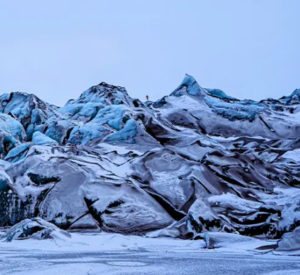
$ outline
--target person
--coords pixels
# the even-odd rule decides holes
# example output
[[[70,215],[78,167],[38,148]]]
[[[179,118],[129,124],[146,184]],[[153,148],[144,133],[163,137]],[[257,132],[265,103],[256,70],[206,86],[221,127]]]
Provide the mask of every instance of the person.
[[[149,96],[147,94],[146,96],[147,102],[149,100]]]

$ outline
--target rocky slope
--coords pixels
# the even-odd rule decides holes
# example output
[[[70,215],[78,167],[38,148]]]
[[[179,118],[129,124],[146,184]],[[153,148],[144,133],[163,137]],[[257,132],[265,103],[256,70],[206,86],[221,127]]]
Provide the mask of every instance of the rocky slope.
[[[26,218],[39,217],[63,229],[92,229],[129,234],[147,234],[151,236],[169,236],[183,238],[196,238],[206,231],[226,232],[265,238],[280,238],[284,233],[293,231],[300,223],[300,90],[296,90],[289,96],[259,101],[241,100],[228,96],[222,90],[201,88],[193,77],[187,75],[179,87],[170,94],[155,102],[142,102],[129,96],[125,88],[102,83],[87,90],[77,100],[70,100],[62,109],[46,103],[35,96],[21,93],[4,94],[0,98],[0,165],[0,226],[11,226]]]

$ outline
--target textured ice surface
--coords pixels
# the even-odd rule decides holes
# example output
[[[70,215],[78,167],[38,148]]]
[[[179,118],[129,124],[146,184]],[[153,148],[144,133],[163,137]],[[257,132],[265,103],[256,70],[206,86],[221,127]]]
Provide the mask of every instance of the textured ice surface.
[[[116,234],[91,233],[85,234],[71,233],[71,237],[65,240],[55,239],[55,241],[51,239],[41,241],[30,239],[8,243],[0,242],[1,250],[0,256],[1,266],[0,275],[16,274],[20,275],[31,274],[52,274],[72,274],[76,275],[89,274],[125,275],[136,274],[170,274],[181,275],[200,274],[207,275],[240,274],[251,275],[255,274],[268,275],[295,275],[300,273],[299,260],[294,257],[278,257],[264,251],[255,250],[254,246],[263,244],[267,242],[256,240],[252,242],[235,241],[230,251],[230,242],[222,242],[222,247],[217,249],[206,249],[204,240],[182,240],[167,238],[154,239],[135,236],[123,236]]]
[[[290,255],[299,255],[300,257],[300,227],[298,227],[291,232],[284,234],[282,238],[278,243],[278,247],[275,251],[284,252]]]
[[[201,97],[204,93],[205,95],[205,90],[201,87],[199,85],[193,77],[189,75],[186,75],[184,79],[180,85],[176,90],[171,93],[172,96],[180,96],[186,93],[193,96],[197,96]]]
[[[11,226],[26,218],[39,217],[63,229],[81,230],[86,228],[98,231],[189,239],[202,238],[202,233],[234,234],[232,238],[244,236],[278,240],[286,233],[291,232],[300,225],[300,159],[299,155],[300,113],[297,89],[291,96],[278,99],[268,99],[258,102],[232,98],[220,90],[201,88],[193,77],[187,75],[179,87],[169,95],[155,102],[142,102],[129,96],[125,88],[102,83],[88,89],[77,99],[71,100],[64,106],[59,108],[44,102],[33,95],[18,93],[1,95],[0,134],[0,226]]]
[[[34,132],[33,136],[32,137],[32,143],[38,145],[52,145],[54,146],[59,144],[54,140],[52,139],[40,132]]]
[[[17,161],[26,156],[26,153],[29,149],[31,145],[31,143],[29,142],[27,143],[23,143],[18,146],[14,148],[9,151],[5,158],[5,160],[14,162]]]
[[[230,250],[234,249],[235,250],[255,250],[260,248],[261,247],[270,245],[274,245],[274,242],[269,242],[260,240],[245,236],[237,235],[239,234],[234,234],[215,232],[208,232],[203,234],[203,236],[205,243],[205,247],[209,249],[214,249],[221,248]]]
[[[38,240],[45,239],[56,239],[54,238],[62,239],[71,238],[71,235],[67,232],[60,229],[51,223],[47,222],[40,218],[34,218],[30,219],[26,219],[15,225],[8,230],[0,239],[1,241],[10,242],[14,240],[21,240],[33,238]]]
[[[33,132],[49,118],[55,114],[58,107],[49,104],[44,102],[34,95],[30,94],[22,93],[18,92],[14,92],[9,94],[3,94],[0,98],[0,111],[5,114],[12,116],[22,124],[27,134],[27,138],[31,139]]]

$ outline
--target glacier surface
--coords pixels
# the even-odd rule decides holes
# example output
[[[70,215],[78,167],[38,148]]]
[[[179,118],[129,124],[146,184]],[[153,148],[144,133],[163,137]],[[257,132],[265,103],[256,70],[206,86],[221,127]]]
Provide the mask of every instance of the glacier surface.
[[[298,234],[300,223],[300,101],[299,90],[279,99],[267,99],[257,102],[250,100],[240,100],[227,95],[222,90],[202,88],[192,76],[186,75],[182,83],[168,96],[154,102],[142,102],[129,96],[125,88],[108,84],[103,82],[88,89],[77,99],[68,101],[66,105],[60,108],[45,102],[33,95],[18,92],[0,95],[0,227],[11,227],[26,219],[39,218],[63,230],[78,230],[91,229],[100,232],[128,234],[156,237],[168,237],[195,240],[208,238],[222,244],[232,240],[254,243],[257,239],[272,240],[284,239],[278,243],[279,251],[299,250],[298,243],[291,243],[287,234]]]

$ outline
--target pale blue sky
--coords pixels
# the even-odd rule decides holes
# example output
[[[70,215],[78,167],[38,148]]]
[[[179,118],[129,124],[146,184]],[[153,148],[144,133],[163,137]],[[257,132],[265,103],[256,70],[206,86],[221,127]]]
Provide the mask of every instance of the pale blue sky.
[[[81,92],[89,87],[102,81],[126,87],[130,95],[144,100],[147,93],[153,101],[173,91],[181,82],[185,73],[193,75],[201,86],[222,89],[229,95],[240,98],[262,99],[268,97],[277,98],[290,93],[296,88],[300,88],[300,0],[147,0],[0,0],[0,94],[13,91],[21,91],[35,94],[46,101],[62,106],[68,99],[78,97]]]

